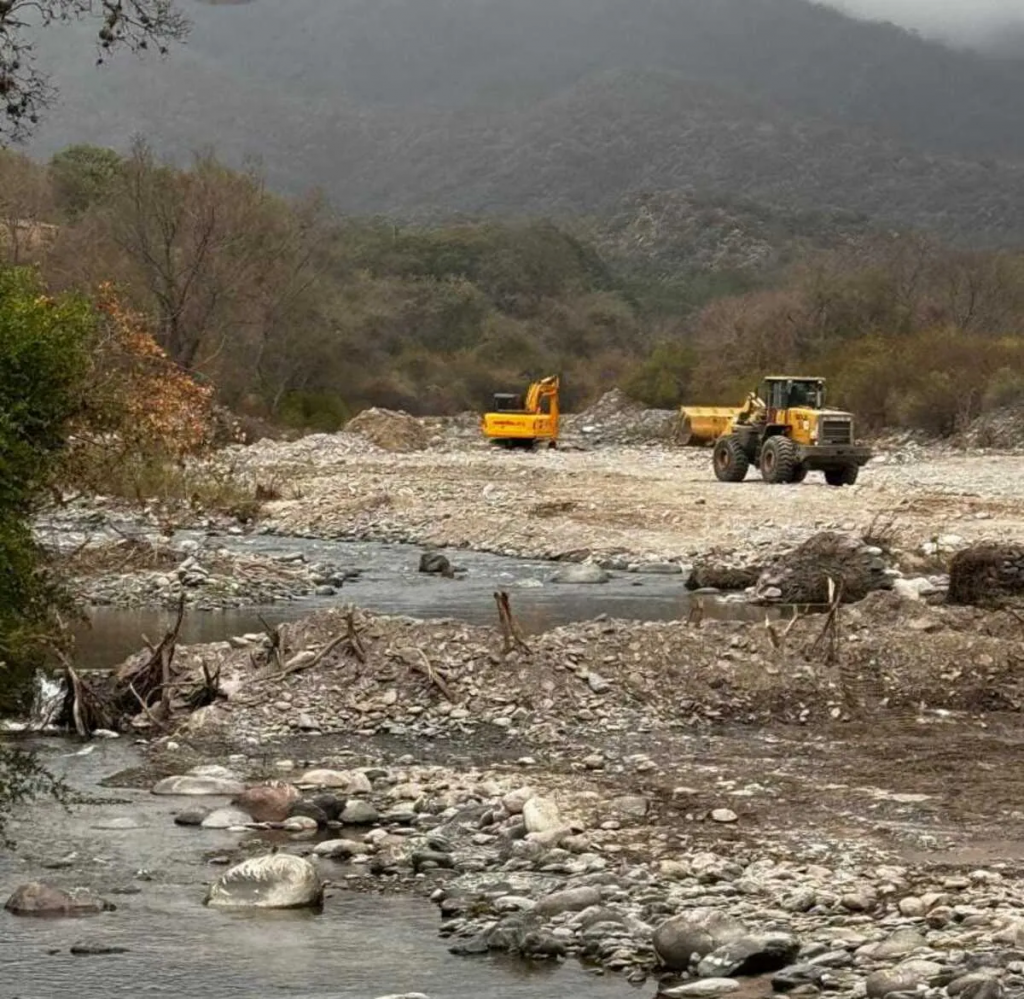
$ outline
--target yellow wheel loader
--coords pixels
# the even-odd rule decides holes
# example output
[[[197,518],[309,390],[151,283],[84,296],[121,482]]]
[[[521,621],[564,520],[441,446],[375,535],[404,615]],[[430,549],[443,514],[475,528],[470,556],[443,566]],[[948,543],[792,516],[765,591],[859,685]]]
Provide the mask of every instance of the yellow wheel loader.
[[[546,442],[549,447],[556,447],[559,433],[559,396],[560,376],[549,376],[530,385],[524,397],[506,393],[499,393],[494,396],[494,411],[483,414],[481,421],[482,434],[492,443],[506,447],[532,448],[539,442]]]
[[[800,483],[810,471],[822,471],[828,485],[837,487],[856,483],[859,471],[872,457],[871,448],[855,443],[853,415],[849,413],[825,408],[825,382],[823,378],[772,376],[765,379],[759,392],[750,394],[745,405],[737,412],[726,431],[714,443],[713,464],[716,477],[723,482],[742,482],[751,466],[759,468],[763,480],[770,484]]]

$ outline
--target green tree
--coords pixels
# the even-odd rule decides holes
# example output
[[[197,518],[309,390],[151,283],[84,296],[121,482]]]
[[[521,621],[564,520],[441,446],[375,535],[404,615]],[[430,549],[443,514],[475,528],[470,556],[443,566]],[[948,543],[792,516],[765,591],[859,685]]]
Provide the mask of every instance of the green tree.
[[[66,446],[72,422],[81,410],[89,347],[95,328],[95,317],[88,300],[71,295],[56,299],[44,295],[35,273],[22,269],[0,270],[0,662],[3,666],[0,710],[19,707],[33,673],[44,658],[60,594],[44,570],[42,554],[33,537],[32,522],[49,487]]]
[[[50,160],[50,172],[57,209],[69,220],[77,219],[93,206],[105,202],[116,190],[122,165],[122,158],[111,149],[89,145],[75,145],[60,151]]]

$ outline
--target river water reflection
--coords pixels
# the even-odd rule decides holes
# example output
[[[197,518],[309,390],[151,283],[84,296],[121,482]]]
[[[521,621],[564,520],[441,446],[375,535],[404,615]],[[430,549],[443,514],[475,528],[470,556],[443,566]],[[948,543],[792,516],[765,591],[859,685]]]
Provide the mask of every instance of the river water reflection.
[[[171,818],[186,800],[157,798],[145,792],[99,787],[101,779],[140,762],[136,753],[123,742],[99,742],[88,755],[76,756],[79,744],[51,739],[38,741],[47,764],[64,775],[77,790],[125,799],[124,803],[78,806],[69,815],[53,804],[39,804],[22,814],[14,830],[18,850],[0,855],[0,890],[5,896],[19,884],[36,878],[65,886],[86,885],[114,901],[117,911],[81,920],[33,920],[0,913],[0,995],[5,999],[109,999],[113,997],[157,996],[175,999],[369,999],[393,993],[421,992],[433,999],[623,999],[650,996],[652,988],[634,989],[623,978],[594,976],[573,962],[562,966],[530,964],[508,959],[460,958],[450,955],[438,934],[438,911],[426,902],[334,890],[321,914],[265,913],[254,916],[225,913],[203,907],[204,884],[221,870],[206,863],[205,856],[235,842],[236,834],[176,827]],[[71,945],[82,940],[127,948],[126,954],[84,957],[69,955]],[[116,830],[97,828],[116,818],[133,819],[138,828]]]

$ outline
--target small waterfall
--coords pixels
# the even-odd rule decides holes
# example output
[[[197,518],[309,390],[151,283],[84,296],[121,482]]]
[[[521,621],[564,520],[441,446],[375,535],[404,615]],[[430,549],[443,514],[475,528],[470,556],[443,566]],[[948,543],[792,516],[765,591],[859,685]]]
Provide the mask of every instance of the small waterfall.
[[[55,726],[63,706],[67,688],[64,680],[40,672],[36,675],[35,692],[28,725],[29,729],[37,731],[44,730]]]

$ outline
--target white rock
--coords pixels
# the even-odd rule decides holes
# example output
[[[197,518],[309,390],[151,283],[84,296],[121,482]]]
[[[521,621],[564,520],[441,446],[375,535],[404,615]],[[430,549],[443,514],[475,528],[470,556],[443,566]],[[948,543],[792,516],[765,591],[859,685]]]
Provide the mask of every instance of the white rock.
[[[565,825],[559,813],[558,807],[552,800],[540,797],[533,797],[525,802],[522,811],[528,833],[539,833],[562,829]]]
[[[226,829],[245,826],[252,822],[252,818],[246,812],[234,807],[227,807],[214,810],[202,821],[201,826],[208,829]]]
[[[308,860],[289,854],[279,853],[251,858],[231,868],[210,888],[206,901],[208,905],[221,908],[260,908],[281,909],[318,907],[322,904],[324,888],[315,866]]]
[[[510,815],[522,814],[525,803],[536,795],[534,791],[531,787],[523,787],[509,792],[502,797],[502,804],[506,812]]]
[[[245,791],[245,785],[240,781],[211,776],[182,775],[169,777],[159,781],[152,790],[152,794],[163,795],[196,796],[235,796]]]
[[[719,808],[711,811],[711,818],[714,822],[723,823],[733,823],[739,820],[736,813],[729,809],[725,808]]]

